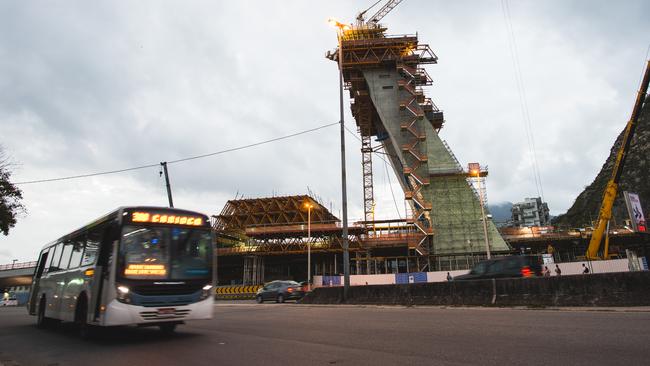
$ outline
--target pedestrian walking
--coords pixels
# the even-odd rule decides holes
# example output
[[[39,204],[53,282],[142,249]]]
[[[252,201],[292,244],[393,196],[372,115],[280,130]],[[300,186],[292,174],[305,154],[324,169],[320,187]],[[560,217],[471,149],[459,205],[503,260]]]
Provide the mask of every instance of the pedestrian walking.
[[[447,281],[452,281],[453,279],[453,278],[450,273],[451,272],[447,272]]]
[[[583,263],[582,265],[583,269],[583,272],[581,273],[585,274],[589,274],[590,272],[588,267]]]
[[[559,265],[556,264],[556,266],[555,270],[556,276],[561,276],[561,268],[560,270]]]
[[[543,272],[542,272],[544,277],[550,277],[550,271],[547,266],[544,266]]]

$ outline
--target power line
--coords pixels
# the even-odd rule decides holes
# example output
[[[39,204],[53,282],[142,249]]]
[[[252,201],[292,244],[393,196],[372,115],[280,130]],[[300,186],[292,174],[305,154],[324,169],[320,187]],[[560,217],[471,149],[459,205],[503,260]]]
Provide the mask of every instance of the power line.
[[[323,125],[311,129],[305,130],[287,135],[237,147],[200,155],[168,161],[167,164],[173,164],[222,154],[245,149],[270,143],[305,134],[339,124],[341,122],[336,122]],[[104,175],[113,174],[149,168],[160,166],[160,163],[155,163],[128,168],[115,170],[92,173],[56,178],[34,180],[12,183],[15,185],[21,185],[41,183],[76,179]]]
[[[508,42],[515,75],[515,79],[518,91],[521,110],[526,138],[531,159],[533,175],[538,194],[544,202],[544,195],[541,177],[537,158],[533,128],[527,103],[527,99],[521,67],[518,55],[518,50],[511,18],[510,10],[508,0],[501,0],[502,9],[508,37]]]
[[[95,176],[112,174],[143,169],[148,168],[160,166],[159,162],[155,164],[151,164],[145,165],[129,168],[109,171],[93,173],[84,174],[64,177],[45,179],[36,180],[13,183],[15,185],[22,185],[48,182],[68,180]]]
[[[173,164],[181,162],[213,156],[235,151],[241,150],[274,142],[293,137],[312,132],[329,127],[334,125],[338,125],[340,122],[336,122],[324,125],[310,129],[279,137],[263,141],[242,146],[211,153],[185,158],[175,160],[167,161],[168,164]]]

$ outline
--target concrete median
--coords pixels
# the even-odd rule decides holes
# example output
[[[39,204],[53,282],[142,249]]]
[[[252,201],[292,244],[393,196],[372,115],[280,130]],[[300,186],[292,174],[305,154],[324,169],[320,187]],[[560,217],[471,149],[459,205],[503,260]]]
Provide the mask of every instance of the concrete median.
[[[416,305],[500,306],[650,306],[650,272],[623,272],[613,273],[551,277],[498,279],[491,280],[457,281],[437,283],[422,283],[395,285],[350,286],[348,300],[343,302],[343,287],[320,287],[309,294],[300,302],[307,304],[339,304]]]

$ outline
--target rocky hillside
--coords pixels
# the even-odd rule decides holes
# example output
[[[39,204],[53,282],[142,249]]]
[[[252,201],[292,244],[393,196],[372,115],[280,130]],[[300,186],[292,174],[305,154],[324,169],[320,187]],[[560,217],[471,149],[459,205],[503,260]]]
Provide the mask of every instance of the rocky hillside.
[[[506,224],[509,221],[511,221],[512,217],[511,209],[513,204],[512,202],[501,202],[494,204],[488,204],[488,211],[492,216],[492,220],[497,226]]]
[[[614,223],[622,225],[628,217],[622,191],[638,192],[646,219],[650,214],[650,101],[646,97],[646,102],[640,116],[637,127],[623,171],[619,188],[619,193],[614,205],[613,212]],[[564,214],[553,220],[554,224],[562,226],[578,227],[591,226],[590,221],[597,219],[602,199],[603,191],[611,175],[617,151],[622,143],[624,128],[616,140],[614,145],[611,149],[610,154],[594,181],[578,196],[570,209]]]

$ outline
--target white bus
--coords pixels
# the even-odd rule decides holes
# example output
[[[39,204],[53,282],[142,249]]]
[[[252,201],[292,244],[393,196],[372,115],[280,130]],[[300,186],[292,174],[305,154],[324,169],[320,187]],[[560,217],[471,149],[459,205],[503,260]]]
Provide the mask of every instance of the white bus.
[[[41,251],[33,280],[28,305],[29,314],[37,316],[37,325],[42,328],[63,320],[77,323],[82,336],[87,337],[96,326],[139,325],[157,325],[165,332],[173,332],[176,326],[186,320],[211,319],[213,310],[212,277],[213,237],[208,217],[199,213],[171,208],[149,207],[122,207],[101,218],[45,246]]]

